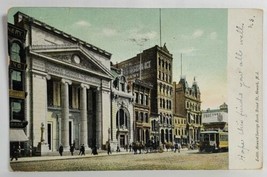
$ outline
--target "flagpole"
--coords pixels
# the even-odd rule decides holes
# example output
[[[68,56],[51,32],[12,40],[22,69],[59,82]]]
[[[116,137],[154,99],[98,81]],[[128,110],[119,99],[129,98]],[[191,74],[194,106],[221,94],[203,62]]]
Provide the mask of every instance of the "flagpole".
[[[160,29],[160,47],[162,47],[162,41],[161,28],[161,7],[159,10],[159,23],[160,27],[159,25]]]
[[[181,54],[181,79],[182,77],[182,52]]]

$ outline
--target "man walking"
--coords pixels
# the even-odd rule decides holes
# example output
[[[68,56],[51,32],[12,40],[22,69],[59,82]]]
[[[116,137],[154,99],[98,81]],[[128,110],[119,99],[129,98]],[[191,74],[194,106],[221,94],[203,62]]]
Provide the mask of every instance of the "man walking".
[[[72,156],[73,156],[74,150],[74,146],[73,143],[70,147],[70,151]]]
[[[109,142],[108,144],[107,151],[108,155],[112,154],[111,153],[111,147]]]
[[[13,146],[11,152],[11,161],[15,158],[17,161],[18,159],[18,151],[15,146]]]
[[[63,154],[63,146],[61,145],[60,144],[59,151],[60,156],[64,155]]]

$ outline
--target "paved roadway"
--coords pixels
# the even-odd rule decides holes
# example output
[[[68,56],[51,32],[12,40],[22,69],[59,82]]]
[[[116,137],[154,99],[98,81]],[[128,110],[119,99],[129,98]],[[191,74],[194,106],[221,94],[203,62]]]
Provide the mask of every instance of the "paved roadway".
[[[179,153],[175,153],[172,151],[160,153],[145,153],[134,155],[133,153],[125,152],[114,152],[108,156],[106,151],[102,152],[95,156],[88,153],[84,156],[78,156],[77,153],[73,156],[68,155],[62,156],[49,156],[35,157],[19,158],[18,161],[13,161],[10,163],[11,167],[14,171],[84,171],[107,170],[163,170],[206,169],[228,169],[228,153],[200,153],[196,150],[190,150],[184,149]]]

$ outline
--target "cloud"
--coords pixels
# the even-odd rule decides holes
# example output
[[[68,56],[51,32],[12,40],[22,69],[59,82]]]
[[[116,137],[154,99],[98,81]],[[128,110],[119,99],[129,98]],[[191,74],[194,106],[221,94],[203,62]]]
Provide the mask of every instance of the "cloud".
[[[197,29],[197,31],[196,29],[192,35],[192,38],[195,39],[201,37],[204,33],[204,31],[199,29]]]
[[[218,35],[217,32],[213,32],[209,34],[209,38],[212,40],[213,40],[217,39]]]
[[[186,40],[191,39],[196,39],[201,37],[202,35],[203,37],[204,31],[200,29],[196,29],[193,33],[188,35],[184,34],[181,35],[182,40],[183,39],[188,39]]]
[[[91,25],[89,22],[82,20],[78,21],[73,25],[76,25],[82,27],[90,27]]]
[[[116,29],[108,28],[104,28],[103,30],[102,28],[102,32],[105,36],[109,37],[114,36],[118,34],[118,31]]]

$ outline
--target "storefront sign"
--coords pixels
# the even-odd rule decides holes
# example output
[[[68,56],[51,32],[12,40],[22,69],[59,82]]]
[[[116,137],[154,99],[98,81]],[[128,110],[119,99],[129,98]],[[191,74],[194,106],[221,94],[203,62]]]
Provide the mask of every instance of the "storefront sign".
[[[10,67],[15,69],[24,70],[26,69],[26,64],[15,62],[11,60],[10,63]]]
[[[10,35],[19,39],[25,40],[26,35],[26,31],[15,26],[10,24],[8,24],[8,35]]]
[[[25,99],[26,95],[26,92],[22,91],[13,90],[9,90],[9,96],[13,98],[24,99]]]

